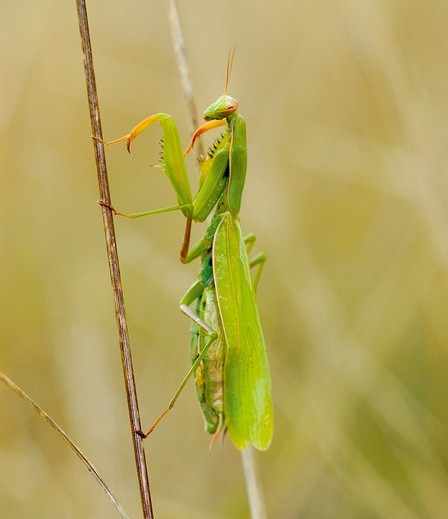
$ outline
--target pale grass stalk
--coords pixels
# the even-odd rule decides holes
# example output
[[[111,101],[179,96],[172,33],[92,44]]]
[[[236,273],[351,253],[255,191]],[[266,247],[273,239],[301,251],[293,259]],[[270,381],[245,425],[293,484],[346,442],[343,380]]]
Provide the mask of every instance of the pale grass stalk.
[[[4,373],[0,372],[0,380],[5,383],[8,387],[24,400],[28,405],[32,407],[34,411],[56,431],[75,453],[95,479],[114,506],[122,519],[129,519],[129,518],[122,506],[114,496],[105,482],[101,477],[94,466],[84,453],[81,450],[65,432],[41,407],[7,376]]]

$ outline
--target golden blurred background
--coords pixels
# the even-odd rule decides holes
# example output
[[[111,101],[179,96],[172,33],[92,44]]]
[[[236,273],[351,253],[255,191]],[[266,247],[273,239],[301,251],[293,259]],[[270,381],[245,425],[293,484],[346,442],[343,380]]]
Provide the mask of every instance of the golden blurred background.
[[[443,518],[448,511],[448,351],[448,179],[447,174],[448,2],[440,1],[311,0],[227,2],[180,1],[187,53],[199,112],[222,92],[228,48],[237,43],[230,93],[237,98],[248,125],[249,169],[241,216],[243,231],[257,233],[256,250],[269,254],[258,295],[272,371],[277,427],[271,449],[259,456],[269,518]],[[0,367],[58,421],[90,458],[132,518],[141,516],[100,213],[75,2],[2,2],[1,31],[1,216]],[[196,277],[199,265],[181,266],[178,259],[184,224],[181,214],[171,213],[132,222],[115,219],[143,424],[150,424],[166,404],[189,367],[189,322],[178,310],[178,300]],[[120,2],[114,0],[88,4],[104,135],[109,139],[124,135],[137,121],[160,110],[175,116],[184,144],[189,141],[190,127],[176,66],[164,2]],[[2,384],[0,388],[0,517],[10,518],[116,518],[115,511],[74,454],[34,412]],[[210,448],[191,382],[176,406],[146,444],[156,518],[249,518],[239,454],[228,441]],[[136,142],[131,157],[121,145],[107,151],[113,203],[121,211],[140,211],[176,203],[168,181],[148,164],[158,162],[160,131],[154,128]],[[196,183],[194,157],[188,164]]]

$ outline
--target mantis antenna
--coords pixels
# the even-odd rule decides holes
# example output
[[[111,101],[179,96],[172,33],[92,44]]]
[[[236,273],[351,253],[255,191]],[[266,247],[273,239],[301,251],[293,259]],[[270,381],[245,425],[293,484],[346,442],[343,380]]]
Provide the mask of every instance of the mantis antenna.
[[[229,49],[227,64],[226,73],[226,78],[224,91],[223,95],[226,95],[228,90],[233,62],[235,51],[236,44],[233,46],[234,47]]]

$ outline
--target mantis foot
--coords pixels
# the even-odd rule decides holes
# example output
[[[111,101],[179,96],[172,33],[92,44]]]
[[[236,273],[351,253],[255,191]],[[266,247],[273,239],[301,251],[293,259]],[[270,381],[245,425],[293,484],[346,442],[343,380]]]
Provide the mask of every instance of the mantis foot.
[[[115,208],[108,203],[104,201],[100,200],[99,199],[98,203],[100,206],[105,207],[111,210],[113,214],[117,214],[118,212]]]

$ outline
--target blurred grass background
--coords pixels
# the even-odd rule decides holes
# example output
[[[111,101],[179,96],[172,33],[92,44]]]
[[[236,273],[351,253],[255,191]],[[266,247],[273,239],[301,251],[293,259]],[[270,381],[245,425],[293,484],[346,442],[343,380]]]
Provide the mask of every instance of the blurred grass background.
[[[258,296],[268,345],[276,408],[276,433],[271,449],[260,458],[269,518],[443,518],[448,508],[447,441],[448,340],[447,107],[448,4],[444,0],[402,2],[365,0],[222,2],[180,1],[188,57],[199,111],[222,92],[228,48],[237,43],[230,93],[237,98],[248,125],[249,169],[241,219],[244,231],[258,234],[257,247],[269,255]],[[86,452],[133,518],[141,516],[102,230],[79,39],[74,2],[2,2],[1,33],[1,216],[0,367],[45,408]],[[183,230],[182,216],[172,213],[134,222],[115,220],[143,423],[149,424],[168,401],[188,367],[188,321],[178,310],[178,300],[197,275],[198,265],[183,266],[177,261]],[[176,117],[184,144],[189,140],[189,126],[171,44],[165,2],[111,2],[91,2],[88,7],[105,138],[116,138],[147,115],[164,110]],[[11,518],[103,518],[115,513],[85,469],[48,426],[5,387],[0,387],[0,516]],[[248,518],[240,457],[228,441],[210,450],[191,383],[174,410],[146,444],[155,512],[157,518]],[[157,161],[160,135],[156,128],[137,141],[130,158],[122,146],[110,149],[107,154],[114,206],[127,213],[175,203],[168,180],[147,165]]]

